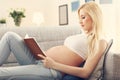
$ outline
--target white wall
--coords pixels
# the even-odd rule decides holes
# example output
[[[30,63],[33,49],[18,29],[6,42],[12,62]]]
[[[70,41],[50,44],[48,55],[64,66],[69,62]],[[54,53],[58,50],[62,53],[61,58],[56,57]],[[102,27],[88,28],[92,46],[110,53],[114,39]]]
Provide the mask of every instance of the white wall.
[[[112,4],[102,4],[101,6],[103,13],[104,17],[103,15],[104,18],[104,22],[103,20],[104,24],[104,28],[105,32],[106,33],[108,38],[113,38],[114,42],[114,44],[112,46],[112,51],[116,52],[120,52],[120,0],[111,0],[113,1]]]
[[[56,14],[57,9],[56,4],[57,3],[56,0],[13,0],[15,1],[7,0],[0,0],[0,7],[1,5],[0,10],[0,18],[4,17],[7,18],[8,24],[7,22],[8,26],[13,26],[14,24],[11,17],[7,16],[9,15],[9,12],[11,8],[16,8],[14,9],[19,8],[25,8],[26,10],[25,15],[26,13],[26,18],[23,19],[22,26],[36,26],[32,21],[34,11],[35,12],[39,12],[43,13],[45,20],[45,22],[41,24],[41,26],[45,26],[49,25],[50,26],[58,24],[55,22],[58,22],[58,14]]]
[[[115,45],[116,49],[115,47],[115,51],[120,52],[120,0],[115,0],[116,2],[115,1],[116,6],[115,11],[116,9],[116,14],[114,15],[116,19],[116,27],[115,25],[116,28],[116,32],[115,30],[116,34],[115,39],[116,40]]]
[[[116,41],[115,40],[116,32],[116,28],[117,24],[116,23],[116,19],[115,15],[116,15],[115,5],[115,1],[113,0],[112,4],[100,4],[103,14],[103,29],[106,36],[106,38],[110,39],[111,38],[115,39],[114,40],[114,44]],[[113,44],[112,46],[112,50],[115,51],[116,45]]]

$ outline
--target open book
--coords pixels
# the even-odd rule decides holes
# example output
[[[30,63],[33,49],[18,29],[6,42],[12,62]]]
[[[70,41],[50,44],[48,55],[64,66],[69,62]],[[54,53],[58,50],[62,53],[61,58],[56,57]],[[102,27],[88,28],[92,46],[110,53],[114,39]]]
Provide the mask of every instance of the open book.
[[[44,59],[37,55],[40,54],[44,56],[46,56],[40,48],[35,39],[36,38],[30,37],[29,38],[27,34],[24,39],[24,41],[26,45],[30,50],[34,57],[38,60]]]

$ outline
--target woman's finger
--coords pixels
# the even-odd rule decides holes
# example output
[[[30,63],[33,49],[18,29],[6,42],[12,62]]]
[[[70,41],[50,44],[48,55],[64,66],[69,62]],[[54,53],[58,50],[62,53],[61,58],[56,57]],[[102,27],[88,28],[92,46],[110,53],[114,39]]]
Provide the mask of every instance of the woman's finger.
[[[40,54],[38,54],[39,57],[43,59],[45,59],[45,56],[44,56]]]

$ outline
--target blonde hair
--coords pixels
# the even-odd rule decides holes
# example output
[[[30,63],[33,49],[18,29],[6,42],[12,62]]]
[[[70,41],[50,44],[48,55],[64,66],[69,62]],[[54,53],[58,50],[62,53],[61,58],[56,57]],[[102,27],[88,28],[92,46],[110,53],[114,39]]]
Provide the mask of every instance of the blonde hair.
[[[89,1],[91,2],[88,2],[82,5],[78,10],[78,14],[79,14],[81,9],[85,11],[91,18],[93,23],[92,24],[93,28],[91,33],[89,34],[88,35],[88,49],[89,53],[95,53],[96,48],[97,46],[95,45],[98,45],[98,40],[100,39],[102,28],[102,13],[100,7],[93,1]]]

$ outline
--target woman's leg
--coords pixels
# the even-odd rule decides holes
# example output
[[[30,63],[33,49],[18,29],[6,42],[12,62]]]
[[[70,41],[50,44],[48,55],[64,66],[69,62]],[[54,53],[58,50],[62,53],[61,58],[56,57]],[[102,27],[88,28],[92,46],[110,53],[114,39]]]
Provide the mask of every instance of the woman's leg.
[[[25,76],[24,75],[20,76],[13,76],[7,79],[7,80],[56,80],[52,78],[53,79],[51,79],[48,77],[39,76],[33,75],[29,75]]]
[[[7,59],[11,52],[13,53],[17,60],[19,64],[24,65],[31,64],[35,63],[35,60],[31,54],[29,50],[24,43],[23,39],[18,35],[16,33],[12,32],[7,32],[2,38],[0,42],[0,65],[2,65]]]
[[[41,61],[37,63],[39,64],[27,65],[13,67],[6,67],[8,68],[4,67],[0,67],[0,80],[6,80],[4,79],[11,80],[29,80],[31,75],[32,77],[33,75],[32,79],[35,80],[33,79],[38,80],[36,79],[41,80],[57,80],[55,79],[61,80],[62,76],[63,75],[59,72],[55,70],[46,68],[44,67],[42,62]]]

